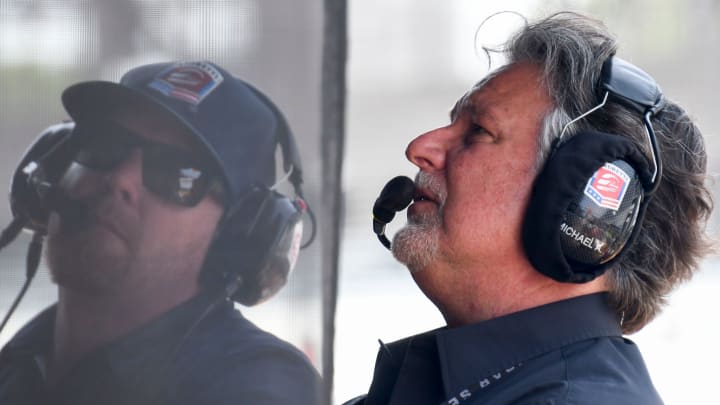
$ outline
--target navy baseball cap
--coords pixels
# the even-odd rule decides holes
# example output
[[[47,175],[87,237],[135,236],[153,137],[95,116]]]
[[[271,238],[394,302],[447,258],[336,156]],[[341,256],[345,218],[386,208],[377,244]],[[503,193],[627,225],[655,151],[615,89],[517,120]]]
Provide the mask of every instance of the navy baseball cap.
[[[107,117],[130,103],[148,107],[149,114],[168,114],[189,129],[219,165],[231,203],[243,195],[253,186],[261,184],[269,186],[275,183],[275,153],[278,137],[289,136],[289,129],[277,107],[262,93],[247,83],[235,77],[211,62],[176,62],[152,64],[137,67],[127,72],[118,83],[103,81],[91,81],[78,83],[67,88],[62,95],[63,106],[75,121]]]

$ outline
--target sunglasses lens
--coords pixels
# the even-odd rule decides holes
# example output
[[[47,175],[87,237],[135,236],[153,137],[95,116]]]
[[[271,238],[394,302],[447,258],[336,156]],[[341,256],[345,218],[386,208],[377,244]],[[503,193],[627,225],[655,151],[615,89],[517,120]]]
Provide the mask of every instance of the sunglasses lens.
[[[164,199],[188,207],[196,205],[210,191],[222,199],[223,191],[215,176],[210,175],[209,165],[204,163],[189,151],[180,148],[148,141],[126,129],[111,123],[78,125],[74,134],[78,147],[74,160],[85,167],[100,171],[111,171],[131,155],[133,148],[140,148],[142,152],[142,173],[144,187]]]
[[[185,206],[192,206],[198,203],[207,193],[210,183],[210,177],[204,167],[196,162],[192,157],[178,150],[172,150],[158,145],[157,147],[148,147],[143,150],[143,182],[148,189],[166,199]]]

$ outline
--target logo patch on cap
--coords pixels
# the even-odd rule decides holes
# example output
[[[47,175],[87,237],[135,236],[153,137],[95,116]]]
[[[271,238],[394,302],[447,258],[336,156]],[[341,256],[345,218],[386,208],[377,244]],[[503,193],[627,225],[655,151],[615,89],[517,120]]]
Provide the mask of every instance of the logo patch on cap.
[[[625,195],[630,178],[624,171],[617,166],[607,162],[603,167],[599,168],[590,179],[585,187],[584,194],[589,197],[594,203],[603,208],[607,208],[617,211],[620,206]]]
[[[222,74],[210,64],[206,62],[186,62],[176,64],[164,70],[149,83],[148,86],[160,92],[166,96],[184,101],[196,106],[218,86],[223,80]]]

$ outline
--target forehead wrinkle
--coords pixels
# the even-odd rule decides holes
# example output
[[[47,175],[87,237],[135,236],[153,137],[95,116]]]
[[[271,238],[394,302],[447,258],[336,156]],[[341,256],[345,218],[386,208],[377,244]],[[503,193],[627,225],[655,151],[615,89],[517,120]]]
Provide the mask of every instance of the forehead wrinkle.
[[[457,101],[450,112],[450,117],[451,121],[453,120],[461,113],[468,110],[469,104],[471,102],[470,97],[472,94],[472,89],[467,92],[461,97]]]
[[[474,99],[473,96],[477,93],[473,92],[466,98],[466,102],[463,103],[463,110],[467,111],[473,119],[479,119],[480,116],[484,120],[489,120],[491,123],[496,124],[500,121],[496,112],[496,108],[484,99]]]
[[[498,122],[497,116],[494,112],[492,106],[480,100],[478,104],[473,100],[473,96],[480,91],[493,79],[501,73],[508,69],[508,66],[503,66],[491,72],[473,85],[456,103],[450,113],[451,120],[454,120],[461,111],[469,111],[472,116],[484,115],[488,117],[494,122]]]

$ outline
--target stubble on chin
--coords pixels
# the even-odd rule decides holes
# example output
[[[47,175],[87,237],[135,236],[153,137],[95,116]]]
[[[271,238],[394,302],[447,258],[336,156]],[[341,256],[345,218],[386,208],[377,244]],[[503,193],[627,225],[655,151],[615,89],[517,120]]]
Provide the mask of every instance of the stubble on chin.
[[[97,237],[91,232],[84,230],[77,231],[57,228],[49,232],[45,257],[51,277],[54,283],[67,289],[93,295],[109,291],[114,287],[127,271],[129,265],[127,252],[123,251],[128,247],[120,246],[117,240],[110,243]]]

